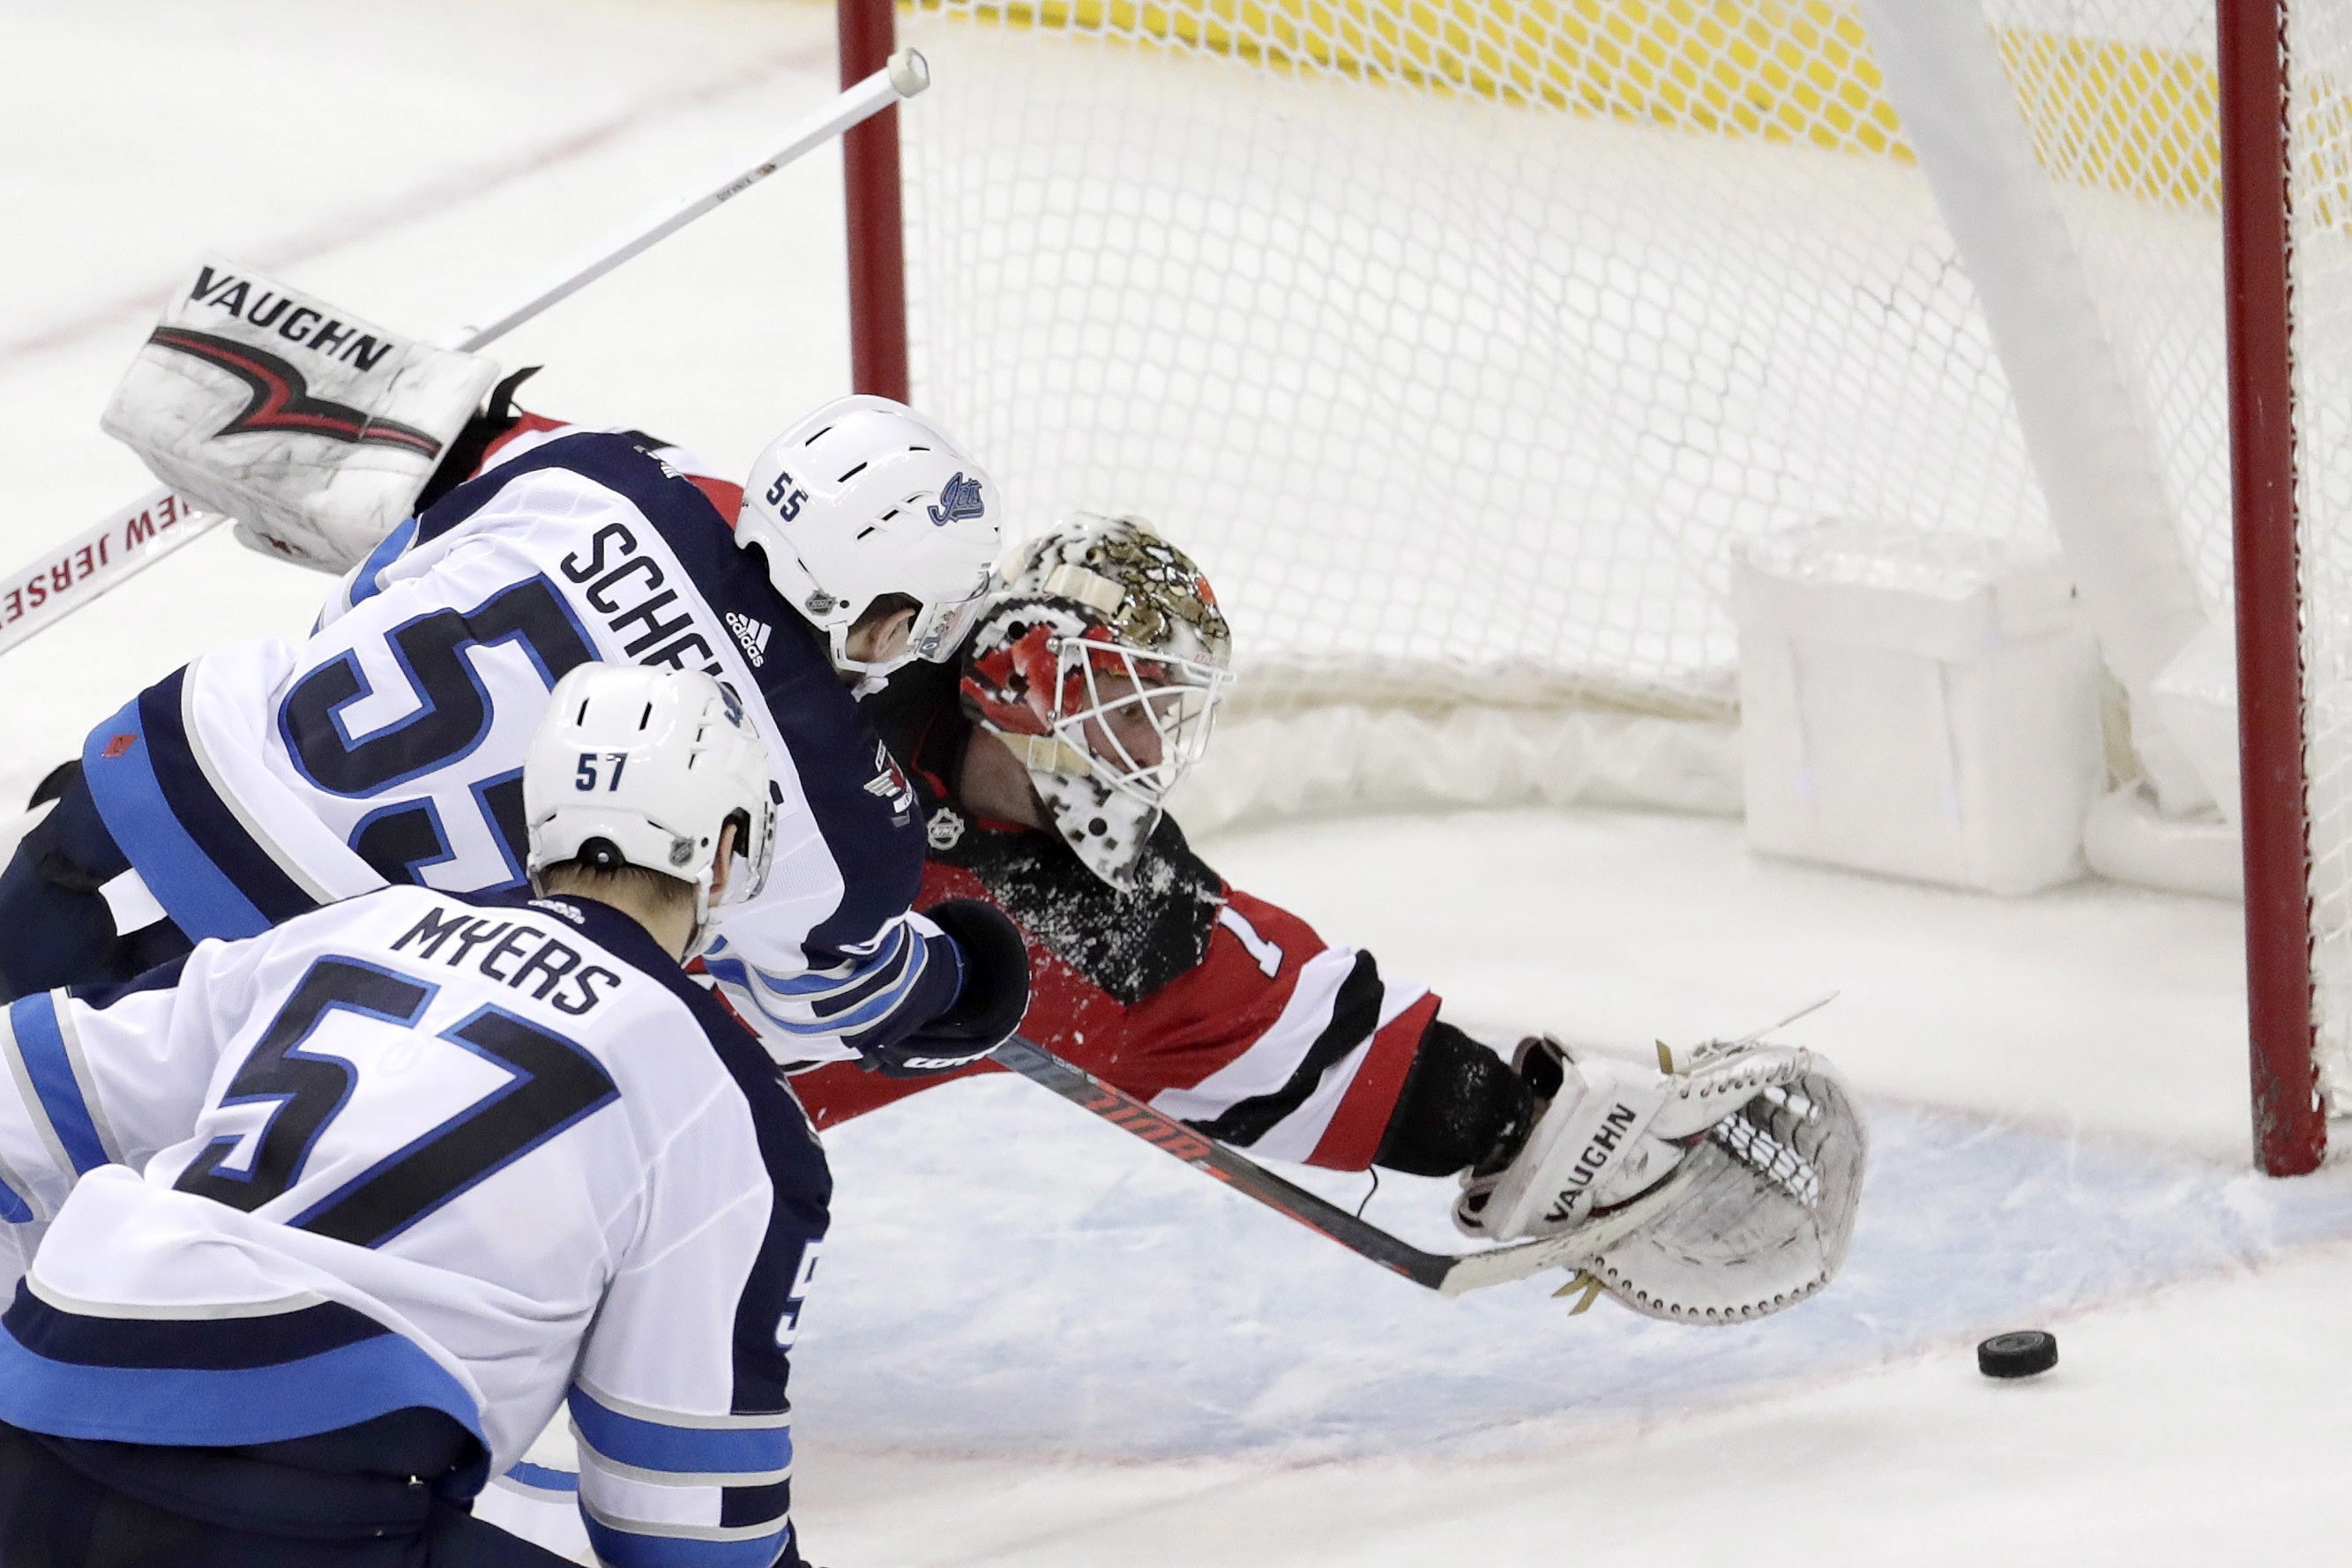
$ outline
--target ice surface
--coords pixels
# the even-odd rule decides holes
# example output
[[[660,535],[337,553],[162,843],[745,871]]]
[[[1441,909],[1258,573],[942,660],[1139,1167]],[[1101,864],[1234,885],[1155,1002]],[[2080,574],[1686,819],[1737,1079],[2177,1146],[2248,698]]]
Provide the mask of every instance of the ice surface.
[[[1878,1152],[1850,1273],[1824,1298],[1763,1324],[1714,1332],[1649,1324],[1603,1306],[1574,1321],[1534,1281],[1447,1303],[1380,1273],[1023,1083],[948,1088],[834,1135],[841,1216],[802,1341],[800,1515],[819,1562],[858,1564],[1553,1564],[1631,1549],[1680,1562],[2143,1564],[2336,1554],[2330,1506],[2352,1454],[2352,1189],[2339,1170],[2289,1185],[2249,1176],[2236,909],[2093,884],[2009,903],[1753,859],[1730,823],[1597,814],[1505,813],[1319,823],[1211,841],[1219,867],[1448,995],[1448,1014],[1497,1039],[1539,1026],[1624,1050],[1748,1030],[1829,989],[1843,994],[1799,1031],[1848,1068],[1872,1110]],[[154,298],[200,249],[217,247],[418,330],[493,302],[829,90],[829,15],[787,4],[425,1],[398,7],[280,0],[16,0],[0,54],[0,242],[12,286],[0,293],[0,560],[30,553],[146,486],[94,421]],[[551,363],[533,396],[546,409],[656,428],[730,464],[845,377],[835,163],[798,168],[535,325],[499,357]],[[247,554],[210,540],[0,663],[0,790],[16,792],[132,689],[215,641],[307,624],[323,581]],[[2059,1370],[2019,1387],[1979,1379],[1969,1349],[1984,1332],[2032,1325],[2061,1334]],[[1369,1212],[1418,1237],[1443,1240],[1442,1188],[1389,1178]],[[1315,1178],[1351,1203],[1365,1181]]]

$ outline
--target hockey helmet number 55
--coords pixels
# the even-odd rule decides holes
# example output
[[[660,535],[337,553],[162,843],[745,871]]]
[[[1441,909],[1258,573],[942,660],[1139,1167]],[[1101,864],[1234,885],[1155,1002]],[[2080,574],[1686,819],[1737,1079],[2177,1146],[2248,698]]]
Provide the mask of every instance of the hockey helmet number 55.
[[[885,398],[859,395],[828,403],[793,426],[763,449],[747,478],[735,532],[739,545],[759,547],[778,593],[802,616],[827,636],[835,665],[846,673],[881,676],[916,658],[942,662],[953,654],[990,588],[1000,543],[999,507],[992,480],[942,433],[907,406]],[[849,632],[878,599],[904,595],[916,604],[914,626],[904,653],[878,661],[854,659],[846,647]]]

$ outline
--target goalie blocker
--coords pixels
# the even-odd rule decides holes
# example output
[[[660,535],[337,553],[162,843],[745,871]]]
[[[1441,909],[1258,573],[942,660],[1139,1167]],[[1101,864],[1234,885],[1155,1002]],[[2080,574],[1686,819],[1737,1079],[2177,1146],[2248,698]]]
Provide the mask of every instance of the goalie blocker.
[[[176,295],[111,397],[101,427],[136,451],[156,476],[207,510],[234,516],[237,539],[261,552],[331,573],[346,572],[404,517],[498,374],[491,361],[403,336],[216,255],[204,259],[191,283]]]

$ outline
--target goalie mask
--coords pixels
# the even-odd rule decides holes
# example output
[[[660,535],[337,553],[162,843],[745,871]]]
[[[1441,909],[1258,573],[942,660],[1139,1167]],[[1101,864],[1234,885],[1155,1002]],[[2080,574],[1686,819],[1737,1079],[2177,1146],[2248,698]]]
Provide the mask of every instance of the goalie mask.
[[[1076,514],[1028,546],[1005,587],[982,614],[966,651],[961,693],[965,708],[981,726],[1003,739],[1027,766],[1032,784],[1055,826],[1090,870],[1121,892],[1129,889],[1142,847],[1159,822],[1166,795],[1204,752],[1216,705],[1231,684],[1229,629],[1205,579],[1191,559],[1139,519]]]

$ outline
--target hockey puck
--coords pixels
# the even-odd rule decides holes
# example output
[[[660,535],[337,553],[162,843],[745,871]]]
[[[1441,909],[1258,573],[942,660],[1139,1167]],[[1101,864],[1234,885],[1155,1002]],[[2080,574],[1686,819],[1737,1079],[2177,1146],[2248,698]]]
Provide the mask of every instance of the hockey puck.
[[[2054,1366],[2058,1361],[2057,1344],[2054,1335],[2042,1331],[2021,1331],[1997,1334],[1980,1342],[1977,1351],[1978,1367],[1984,1375],[2002,1379],[2016,1379],[2036,1375]]]

